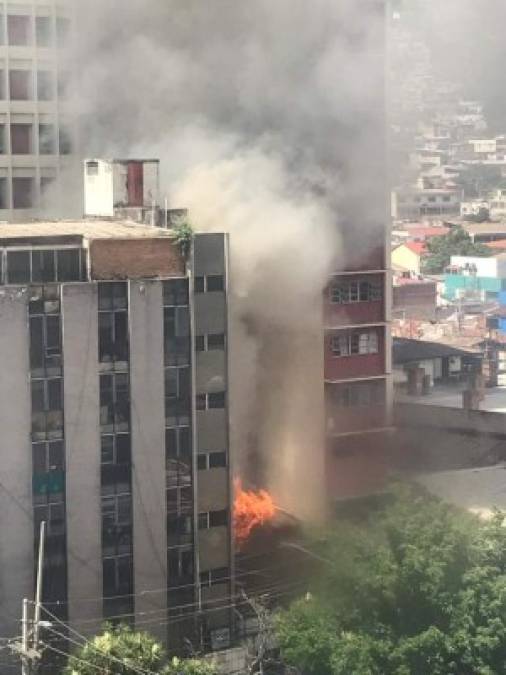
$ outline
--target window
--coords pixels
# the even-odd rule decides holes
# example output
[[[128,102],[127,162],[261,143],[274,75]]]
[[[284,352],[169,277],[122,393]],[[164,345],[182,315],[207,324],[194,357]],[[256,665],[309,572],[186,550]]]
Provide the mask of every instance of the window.
[[[230,573],[230,569],[227,567],[223,567],[207,571],[200,574],[200,583],[202,587],[209,588],[217,584],[224,583],[230,580],[231,576]]]
[[[59,502],[36,505],[34,508],[34,527],[36,532],[39,532],[41,522],[45,520],[47,529],[46,534],[54,536],[62,536],[65,532],[65,511],[64,502]]]
[[[42,442],[33,443],[32,447],[33,463],[33,473],[47,473],[55,471],[64,471],[64,445],[62,440],[56,441]]]
[[[131,461],[131,443],[129,434],[120,434],[114,435],[103,435],[101,438],[101,463],[104,465],[108,464],[119,465],[128,465]]]
[[[219,334],[205,334],[207,335],[196,336],[195,343],[196,341],[196,351],[223,351],[225,347],[225,337],[223,333]]]
[[[30,16],[12,15],[8,15],[7,20],[8,43],[12,46],[26,46],[30,44]]]
[[[3,177],[0,177],[0,209],[4,209],[8,208],[7,185],[7,178]]]
[[[109,310],[113,311],[125,309],[128,307],[128,288],[126,282],[103,282],[99,284],[98,291],[98,298],[99,310]]]
[[[44,196],[44,195],[51,187],[55,182],[55,176],[41,176],[40,181],[40,187],[41,195]]]
[[[190,364],[190,323],[189,308],[186,306],[170,307],[164,307],[164,353],[165,365],[172,366],[183,366]]]
[[[133,593],[133,562],[131,554],[120,556],[103,558],[103,593],[105,598],[121,595],[128,595]]]
[[[16,177],[12,179],[13,203],[13,209],[25,209],[32,208],[34,204],[34,178],[26,178]]]
[[[330,289],[330,299],[332,303],[341,304],[349,304],[359,302],[377,301],[382,299],[382,287],[380,281],[346,281],[333,284]]]
[[[163,282],[163,302],[164,306],[186,306],[189,304],[188,283],[188,279],[176,279]]]
[[[193,524],[193,490],[191,485],[183,486],[175,486],[169,485],[166,493],[167,505],[167,534],[169,547],[189,544],[192,542]]]
[[[100,374],[100,421],[103,433],[114,431],[117,432],[125,432],[129,430],[130,414],[129,380],[127,373]]]
[[[226,397],[225,392],[216,392],[218,393],[201,394],[197,395],[196,400],[196,404],[197,410],[220,409],[224,409],[226,404]]]
[[[227,466],[227,459],[226,452],[211,452],[209,453],[199,453],[197,458],[198,466],[198,470],[206,470],[216,468],[222,468]]]
[[[341,357],[358,354],[375,354],[379,352],[378,333],[376,330],[370,330],[366,331],[352,331],[336,335],[331,337],[331,349],[334,356]]]
[[[435,196],[432,196],[428,197],[428,202],[430,203],[434,203],[436,202],[436,198]]]
[[[189,427],[180,427],[176,428],[167,428],[165,431],[165,443],[166,457],[191,457],[191,433]]]
[[[30,100],[32,97],[31,85],[32,87],[32,73],[28,70],[16,70],[14,69],[9,71],[9,80],[10,100]]]
[[[179,585],[187,581],[191,583],[194,573],[194,564],[193,551],[189,549],[170,549],[167,556],[168,570],[169,586]]]
[[[9,284],[29,283],[31,278],[30,269],[30,253],[27,251],[7,251],[7,280]]]
[[[57,280],[61,282],[80,280],[81,274],[80,249],[63,249],[56,251],[57,267]]]
[[[165,368],[165,413],[168,426],[185,426],[189,424],[191,409],[191,404],[190,393],[191,389],[190,378],[190,370],[187,366],[183,368]]]
[[[86,174],[89,176],[93,176],[98,175],[99,171],[99,163],[96,161],[88,161],[86,164]]]
[[[101,501],[102,527],[103,532],[109,530],[114,530],[121,527],[132,525],[132,499],[131,494],[114,495],[102,496]]]
[[[58,411],[62,410],[62,401],[63,397],[62,384],[62,379],[59,377],[48,379],[33,379],[31,384],[32,398],[32,412],[37,413],[51,411]]]
[[[209,529],[215,527],[226,526],[228,523],[228,510],[219,510],[217,511],[213,511],[201,513],[198,514],[198,522],[199,530]]]
[[[55,127],[51,124],[39,124],[39,153],[43,155],[49,155],[55,153]]]
[[[52,20],[50,16],[38,16],[35,18],[36,38],[36,43],[38,47],[47,47],[51,46],[52,38]]]
[[[32,281],[37,282],[49,282],[54,281],[56,277],[55,270],[55,259],[54,250],[35,250],[31,252],[32,262]]]
[[[4,154],[7,152],[6,131],[6,125],[4,124],[0,124],[0,154]]]
[[[383,381],[366,382],[355,383],[344,385],[336,385],[332,387],[330,395],[332,404],[339,407],[365,407],[376,406],[384,404],[385,398],[385,390]]]
[[[37,99],[40,101],[50,101],[54,98],[53,75],[51,71],[37,71]]]
[[[12,154],[32,154],[32,124],[26,124],[11,124],[11,146]]]
[[[56,29],[57,43],[59,47],[64,47],[67,43],[70,31],[70,21],[68,18],[58,17],[56,19]]]
[[[69,132],[67,128],[62,125],[59,129],[59,155],[67,155],[71,154],[72,150],[72,146],[71,137]]]
[[[196,276],[194,280],[194,289],[195,293],[214,292],[224,292],[224,279],[222,275],[208,275],[206,276]]]
[[[104,363],[120,363],[123,368],[129,357],[128,322],[128,308],[127,284],[121,283],[99,283],[99,362]]]
[[[42,315],[40,316],[30,316],[30,364],[32,376],[36,378],[61,375],[61,340],[60,315]]]

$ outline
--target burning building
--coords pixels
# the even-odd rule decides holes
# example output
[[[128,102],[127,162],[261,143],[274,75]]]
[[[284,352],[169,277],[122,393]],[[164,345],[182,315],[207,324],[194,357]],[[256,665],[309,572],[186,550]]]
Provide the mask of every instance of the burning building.
[[[228,645],[233,566],[231,531],[227,353],[228,246],[225,234],[195,234],[189,259],[185,262],[169,230],[95,214],[93,219],[8,225],[0,227],[0,360],[7,366],[0,385],[0,532],[1,635],[17,636],[22,597],[33,598],[34,562],[41,520],[47,522],[43,594],[44,606],[87,636],[97,631],[104,619],[135,621],[174,646],[185,638],[216,647]],[[194,619],[198,612],[202,619],[197,628]]]

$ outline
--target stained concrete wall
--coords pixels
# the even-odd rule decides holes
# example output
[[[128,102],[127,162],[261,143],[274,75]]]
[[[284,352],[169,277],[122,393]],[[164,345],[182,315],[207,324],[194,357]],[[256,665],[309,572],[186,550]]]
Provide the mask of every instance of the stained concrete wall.
[[[69,618],[70,623],[102,616],[102,572],[101,515],[101,462],[99,412],[98,317],[97,289],[96,284],[65,284],[63,288],[62,309],[63,319],[64,397],[66,464],[67,554]],[[87,624],[83,630],[91,636],[100,627],[100,621],[95,624]],[[97,600],[81,602],[83,598]]]
[[[155,593],[144,596],[139,595],[144,590],[165,588],[167,584],[166,488],[163,338],[162,282],[144,282],[130,282],[130,377],[131,399],[132,474],[134,558],[135,611],[140,612],[167,609],[166,593]],[[163,626],[158,629],[160,638],[167,632]]]
[[[4,637],[19,635],[22,599],[33,595],[34,543],[32,496],[31,418],[31,404],[29,370],[29,336],[27,303],[28,295],[25,289],[2,289],[0,296],[0,364],[1,368],[0,385],[0,635]]]

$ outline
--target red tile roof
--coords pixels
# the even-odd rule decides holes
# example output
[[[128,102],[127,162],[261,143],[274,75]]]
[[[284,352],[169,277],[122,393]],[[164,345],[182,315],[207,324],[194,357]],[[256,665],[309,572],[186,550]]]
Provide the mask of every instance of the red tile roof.
[[[489,248],[499,250],[506,250],[506,239],[501,239],[501,240],[489,242],[485,245],[489,247]]]
[[[409,241],[404,244],[404,245],[410,249],[412,251],[418,255],[423,255],[426,251],[426,246],[424,242]]]
[[[449,233],[450,228],[442,226],[440,227],[418,227],[420,226],[413,227],[405,226],[406,231],[408,232],[410,237],[415,238],[429,238],[437,236],[443,236]]]

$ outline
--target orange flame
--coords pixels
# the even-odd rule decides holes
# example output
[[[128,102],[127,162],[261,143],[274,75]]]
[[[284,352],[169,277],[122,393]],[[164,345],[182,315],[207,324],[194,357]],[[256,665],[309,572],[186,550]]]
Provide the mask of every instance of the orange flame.
[[[263,490],[256,492],[249,490],[243,490],[241,481],[238,477],[234,482],[235,493],[233,519],[235,538],[239,546],[245,542],[249,537],[253,529],[272,519],[276,512],[276,508],[273,499],[267,491]]]

